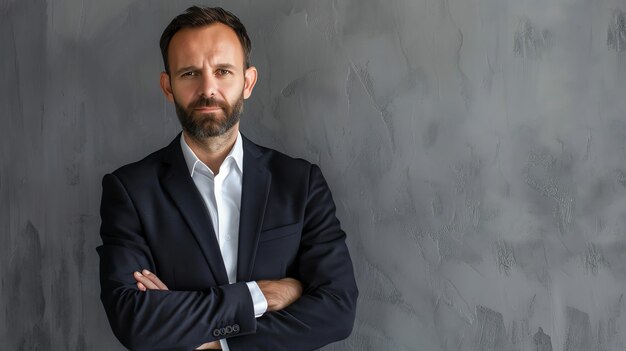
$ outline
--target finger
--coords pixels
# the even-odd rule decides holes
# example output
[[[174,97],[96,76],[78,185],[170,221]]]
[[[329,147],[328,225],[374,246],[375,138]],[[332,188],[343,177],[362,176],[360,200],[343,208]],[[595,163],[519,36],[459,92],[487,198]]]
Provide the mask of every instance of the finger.
[[[303,287],[302,283],[296,280],[294,283],[294,285],[298,293],[298,295],[301,295],[303,291]]]
[[[220,345],[219,341],[212,341],[214,342],[206,343],[204,344],[195,349],[196,350],[221,350],[221,343]]]
[[[144,276],[139,272],[135,272],[134,277],[137,281],[141,283],[148,289],[155,290],[159,290],[158,286],[151,281],[151,280]]]
[[[146,291],[147,289],[142,283],[138,282],[137,281],[137,286],[140,291]]]
[[[168,288],[156,275],[145,269],[142,272],[142,274],[153,282],[159,289],[164,290],[169,290]]]

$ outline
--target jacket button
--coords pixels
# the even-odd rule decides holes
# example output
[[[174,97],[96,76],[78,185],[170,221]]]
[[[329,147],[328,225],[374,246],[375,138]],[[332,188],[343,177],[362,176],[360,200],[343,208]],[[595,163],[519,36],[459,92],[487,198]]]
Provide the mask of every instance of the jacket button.
[[[215,337],[219,337],[221,334],[219,329],[214,329],[213,332],[213,336]]]
[[[235,333],[238,333],[240,330],[240,326],[238,324],[234,324],[232,327],[232,331]]]
[[[226,326],[225,329],[226,334],[230,334],[234,331],[233,330],[232,326]]]

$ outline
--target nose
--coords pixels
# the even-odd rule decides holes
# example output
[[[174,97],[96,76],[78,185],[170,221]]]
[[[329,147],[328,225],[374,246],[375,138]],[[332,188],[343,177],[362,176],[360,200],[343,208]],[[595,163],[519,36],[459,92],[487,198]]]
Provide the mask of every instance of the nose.
[[[204,95],[208,97],[213,96],[217,94],[217,79],[210,74],[203,74],[201,80],[201,82],[198,93],[200,96]]]

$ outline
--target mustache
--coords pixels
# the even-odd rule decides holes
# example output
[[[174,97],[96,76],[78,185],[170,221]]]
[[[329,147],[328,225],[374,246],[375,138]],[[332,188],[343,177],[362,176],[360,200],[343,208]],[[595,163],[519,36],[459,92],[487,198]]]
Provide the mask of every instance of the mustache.
[[[207,97],[203,95],[192,103],[190,107],[193,109],[197,108],[208,107],[215,107],[226,108],[229,106],[223,101],[215,99],[217,98],[211,97]]]

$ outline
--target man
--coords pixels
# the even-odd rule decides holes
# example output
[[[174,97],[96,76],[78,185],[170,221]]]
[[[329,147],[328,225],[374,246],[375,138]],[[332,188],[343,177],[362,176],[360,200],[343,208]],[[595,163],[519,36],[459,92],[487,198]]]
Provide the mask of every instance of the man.
[[[220,8],[191,7],[172,21],[165,30],[160,41],[165,68],[160,83],[166,98],[174,103],[183,131],[166,147],[137,162],[123,167],[104,177],[101,208],[103,245],[97,248],[100,258],[101,298],[114,333],[127,348],[139,350],[181,350],[204,349],[256,350],[312,350],[349,336],[354,322],[357,291],[351,262],[329,189],[318,167],[309,163],[254,144],[239,133],[239,120],[244,100],[250,97],[257,78],[257,70],[250,65],[251,44],[244,27],[234,15]]]

